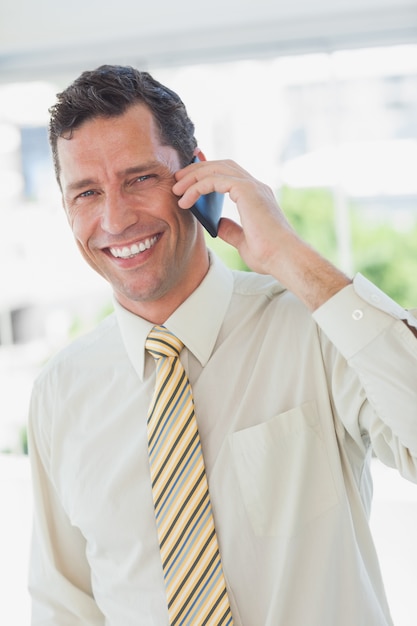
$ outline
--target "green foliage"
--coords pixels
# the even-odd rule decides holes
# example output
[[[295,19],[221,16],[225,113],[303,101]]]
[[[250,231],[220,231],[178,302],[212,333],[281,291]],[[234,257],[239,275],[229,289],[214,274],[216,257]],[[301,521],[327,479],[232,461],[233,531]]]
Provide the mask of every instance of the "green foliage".
[[[397,228],[394,221],[388,214],[376,216],[364,211],[362,206],[352,204],[349,208],[354,271],[362,273],[400,304],[408,308],[417,307],[417,209],[413,224],[406,230]],[[280,193],[279,201],[288,219],[299,234],[322,254],[333,262],[338,263],[334,202],[332,192],[326,189],[297,189],[283,188]]]
[[[407,308],[417,307],[417,214],[413,225],[406,231],[395,228],[390,222],[364,218],[359,208],[353,208],[352,213],[352,233],[354,257],[356,268],[403,306]]]
[[[279,202],[287,218],[300,236],[328,259],[335,263],[337,262],[337,242],[334,224],[334,204],[332,192],[327,189],[295,189],[283,187],[280,194]]]

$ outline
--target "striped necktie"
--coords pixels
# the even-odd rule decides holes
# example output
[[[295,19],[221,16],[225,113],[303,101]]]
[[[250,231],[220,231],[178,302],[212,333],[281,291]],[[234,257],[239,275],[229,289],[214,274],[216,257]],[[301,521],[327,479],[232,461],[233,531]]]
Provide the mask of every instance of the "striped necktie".
[[[148,447],[155,515],[166,589],[170,625],[216,626],[233,624],[221,562],[209,496],[207,481],[195,415],[190,383],[178,356],[183,347],[183,343],[162,326],[155,326],[147,337],[146,348],[156,360],[156,380],[155,389],[148,416]]]

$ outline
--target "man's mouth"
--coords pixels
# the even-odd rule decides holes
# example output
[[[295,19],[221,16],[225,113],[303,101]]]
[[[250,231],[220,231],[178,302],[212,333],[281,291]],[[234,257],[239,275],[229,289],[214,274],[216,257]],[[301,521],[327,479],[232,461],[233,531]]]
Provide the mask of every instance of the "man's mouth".
[[[143,241],[138,242],[133,244],[129,246],[117,247],[110,247],[109,250],[112,255],[117,258],[122,258],[124,259],[131,258],[145,251],[150,249],[157,241],[159,237],[155,235],[154,237],[148,238]]]

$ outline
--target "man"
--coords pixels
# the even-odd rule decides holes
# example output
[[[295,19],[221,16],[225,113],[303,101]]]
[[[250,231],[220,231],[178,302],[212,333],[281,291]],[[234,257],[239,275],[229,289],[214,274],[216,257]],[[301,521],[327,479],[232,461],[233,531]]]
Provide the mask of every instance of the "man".
[[[49,362],[35,383],[30,416],[30,450],[33,472],[35,517],[30,579],[34,625],[95,624],[116,626],[231,623],[252,626],[384,626],[392,624],[368,524],[371,495],[369,464],[372,452],[409,479],[417,480],[417,320],[359,275],[352,281],[303,242],[287,223],[270,189],[231,161],[207,162],[194,137],[194,128],[179,97],[147,74],[126,67],[105,66],[81,75],[58,99],[51,111],[50,139],[64,207],[78,247],[87,262],[113,286],[115,314]],[[180,358],[191,383],[228,603],[227,619],[170,618],[152,493],[147,420],[155,383],[155,361],[144,345],[153,326],[168,328],[184,345]],[[218,236],[236,247],[253,273],[228,271],[206,248],[203,229],[189,210],[201,195],[214,191],[228,193],[240,212],[241,226],[223,217]]]

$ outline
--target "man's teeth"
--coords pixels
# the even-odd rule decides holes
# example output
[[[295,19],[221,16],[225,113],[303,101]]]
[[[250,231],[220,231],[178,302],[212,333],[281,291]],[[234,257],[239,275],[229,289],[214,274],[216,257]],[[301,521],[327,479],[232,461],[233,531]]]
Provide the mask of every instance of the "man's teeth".
[[[110,251],[113,256],[119,258],[129,258],[151,248],[156,242],[158,238],[156,237],[149,238],[144,241],[134,244],[130,246],[124,246],[123,248],[119,248],[111,247]]]

